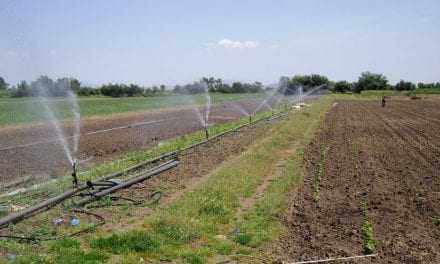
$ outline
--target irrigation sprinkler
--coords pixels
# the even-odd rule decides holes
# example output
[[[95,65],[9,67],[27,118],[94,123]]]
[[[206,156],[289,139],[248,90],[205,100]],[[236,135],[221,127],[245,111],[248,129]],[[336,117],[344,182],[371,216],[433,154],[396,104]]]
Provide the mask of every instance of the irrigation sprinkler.
[[[209,140],[209,134],[208,125],[205,125],[204,127],[206,140]]]
[[[74,188],[76,188],[78,186],[77,169],[78,169],[77,166],[77,160],[74,160],[72,166],[72,175]]]

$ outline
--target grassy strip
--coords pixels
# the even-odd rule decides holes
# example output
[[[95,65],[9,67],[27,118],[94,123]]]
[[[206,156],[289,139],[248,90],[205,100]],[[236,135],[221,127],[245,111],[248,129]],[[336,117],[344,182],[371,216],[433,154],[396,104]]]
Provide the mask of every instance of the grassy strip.
[[[404,96],[425,95],[436,95],[440,94],[440,89],[414,89],[416,90],[406,91],[384,90],[365,90],[358,94],[354,93],[350,94],[339,94],[337,95],[348,96],[352,95],[351,96],[360,98],[364,99],[369,97],[373,97],[392,96]]]
[[[414,95],[431,94],[440,94],[440,89],[417,89],[415,90],[414,90],[406,92],[406,95],[410,96]]]
[[[314,103],[311,108],[302,113],[290,118],[284,126],[279,129],[279,140],[277,148],[280,150],[287,149],[296,149],[295,153],[286,157],[286,162],[281,175],[272,181],[265,193],[264,196],[249,213],[245,214],[243,218],[238,224],[241,233],[250,238],[247,245],[251,247],[258,247],[265,243],[277,238],[282,231],[283,227],[279,220],[279,214],[285,210],[287,205],[287,195],[302,178],[304,151],[308,143],[312,140],[319,125],[325,114],[330,107],[333,101],[331,97],[326,97]]]
[[[85,257],[95,257],[98,252],[97,258],[88,263],[99,263],[109,258],[109,263],[139,263],[140,258],[147,259],[165,259],[174,260],[179,259],[184,263],[205,263],[207,259],[221,255],[231,256],[239,254],[252,254],[254,248],[277,237],[282,230],[282,226],[277,215],[286,208],[286,195],[301,178],[303,151],[308,142],[312,139],[322,117],[331,104],[332,99],[328,97],[299,112],[291,115],[287,119],[275,124],[262,140],[258,141],[240,156],[225,162],[211,174],[209,178],[195,190],[186,193],[179,199],[166,208],[156,208],[157,212],[146,220],[142,230],[116,233],[109,236],[97,236],[88,243],[83,244],[78,254]],[[263,198],[240,219],[235,218],[242,199],[254,195],[258,187],[268,175],[279,169],[276,165],[281,159],[285,165],[281,172],[269,185],[264,194]],[[54,260],[63,261],[57,252],[52,252],[43,258],[51,264]],[[64,250],[77,250],[61,244],[65,242],[57,241],[53,247],[60,247]],[[72,256],[69,252],[63,252],[65,256]],[[89,246],[90,250],[81,251]],[[296,150],[295,154],[291,151]]]
[[[109,98],[93,97],[79,98],[78,102],[82,118],[87,117],[107,115],[130,112],[134,112],[171,107],[204,104],[206,100],[204,93],[191,96],[177,95],[150,97]],[[0,126],[40,121],[45,120],[44,111],[43,107],[35,98],[6,99],[0,97]],[[265,93],[251,94],[232,94],[212,93],[211,95],[213,104],[221,103],[227,101],[233,101],[246,99],[259,98],[263,97]],[[71,118],[72,114],[69,109],[69,104],[61,98],[56,98],[49,102],[57,117],[61,119]]]

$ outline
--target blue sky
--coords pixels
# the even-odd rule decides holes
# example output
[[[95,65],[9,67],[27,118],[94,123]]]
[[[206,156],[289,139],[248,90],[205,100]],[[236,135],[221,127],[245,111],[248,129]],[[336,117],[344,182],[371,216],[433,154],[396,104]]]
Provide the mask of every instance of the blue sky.
[[[207,76],[216,76],[227,80],[258,81],[273,83],[282,75],[317,73],[324,74],[335,80],[355,80],[360,73],[367,70],[384,74],[393,82],[403,79],[413,81],[440,81],[440,1],[436,0],[363,0],[258,1],[223,0],[219,1],[115,0],[80,1],[76,0],[0,0],[0,74],[13,84],[22,79],[31,80],[42,74],[54,77],[69,76],[78,78],[85,83],[98,84],[110,82],[131,82],[145,85],[186,83]]]

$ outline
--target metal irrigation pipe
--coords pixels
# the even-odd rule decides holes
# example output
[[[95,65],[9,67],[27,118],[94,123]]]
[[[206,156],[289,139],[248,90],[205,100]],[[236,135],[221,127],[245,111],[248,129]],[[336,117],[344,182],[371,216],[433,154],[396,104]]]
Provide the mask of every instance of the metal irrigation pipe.
[[[141,173],[140,175],[107,189],[101,191],[81,200],[76,203],[77,206],[81,206],[91,202],[109,194],[113,193],[121,189],[127,188],[135,184],[139,183],[155,176],[163,172],[175,167],[180,163],[176,160],[173,160],[159,166],[151,171],[147,173]]]
[[[55,197],[51,198],[36,205],[24,209],[18,212],[9,215],[0,219],[0,228],[11,223],[15,223],[27,218],[37,212],[43,209],[48,209],[64,201],[80,192],[84,191],[90,188],[88,185],[82,185],[70,190],[65,192]],[[175,161],[170,161],[158,166],[156,169],[154,169],[145,175],[149,175],[151,174],[155,175],[164,171],[170,168],[170,163],[173,167],[177,166],[178,162],[175,165]],[[96,182],[107,180],[114,176],[114,174],[100,179]],[[116,186],[118,186],[125,183],[120,184]]]
[[[11,223],[16,223],[41,210],[44,208],[50,208],[75,195],[76,194],[89,188],[89,187],[85,185],[65,192],[55,197],[51,198],[36,205],[31,207],[26,208],[18,212],[9,215],[0,219],[0,228]]]

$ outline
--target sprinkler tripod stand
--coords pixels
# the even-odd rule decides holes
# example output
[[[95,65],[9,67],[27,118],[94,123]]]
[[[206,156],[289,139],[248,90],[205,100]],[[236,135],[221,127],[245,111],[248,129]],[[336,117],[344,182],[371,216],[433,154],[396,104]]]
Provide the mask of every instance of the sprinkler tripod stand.
[[[78,186],[77,170],[77,161],[75,160],[72,165],[72,167],[73,173],[72,171],[73,184],[75,188]]]

